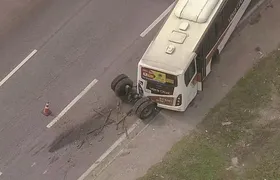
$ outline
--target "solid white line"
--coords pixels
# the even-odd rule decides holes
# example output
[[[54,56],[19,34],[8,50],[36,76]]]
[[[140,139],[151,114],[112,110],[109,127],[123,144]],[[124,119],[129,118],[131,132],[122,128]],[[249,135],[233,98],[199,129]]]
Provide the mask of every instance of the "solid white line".
[[[91,88],[99,81],[96,79],[94,79],[81,93],[66,106],[57,117],[50,122],[47,126],[47,128],[48,128],[52,127],[55,123],[59,121],[61,117],[66,114],[71,107],[75,105],[75,103],[77,103]]]
[[[26,58],[11,71],[5,78],[1,80],[0,85],[0,87],[14,74],[28,61],[31,57],[37,53],[37,51],[35,48]]]
[[[124,133],[114,144],[99,157],[100,158],[96,160],[94,164],[92,164],[88,170],[83,174],[82,175],[78,180],[83,180],[103,161],[113,150],[126,139],[126,134]],[[139,118],[128,130],[128,134],[130,134],[141,122],[141,121]]]
[[[124,149],[123,149],[119,151],[109,162],[105,165],[104,166],[100,171],[98,174],[96,174],[93,180],[95,180],[112,162],[114,162],[117,157],[122,153]],[[144,128],[140,130],[137,134],[138,135],[136,135],[130,140],[128,144],[130,143],[136,138],[140,135],[141,135],[144,130],[146,130],[146,129],[155,119],[155,118],[153,119],[143,127]]]
[[[160,21],[170,12],[175,4],[175,2],[173,2],[158,18],[146,29],[140,34],[141,37],[145,37]]]

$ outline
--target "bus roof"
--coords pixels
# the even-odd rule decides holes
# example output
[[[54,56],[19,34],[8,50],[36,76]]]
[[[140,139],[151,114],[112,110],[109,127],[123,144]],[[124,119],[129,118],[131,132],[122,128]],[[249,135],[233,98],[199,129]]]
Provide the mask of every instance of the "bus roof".
[[[197,47],[213,18],[220,6],[224,0],[179,0],[173,9],[171,13],[162,27],[158,34],[148,47],[141,60],[140,59],[140,64],[159,70],[171,73],[177,75],[183,73],[184,69],[188,66],[195,55],[195,51]]]

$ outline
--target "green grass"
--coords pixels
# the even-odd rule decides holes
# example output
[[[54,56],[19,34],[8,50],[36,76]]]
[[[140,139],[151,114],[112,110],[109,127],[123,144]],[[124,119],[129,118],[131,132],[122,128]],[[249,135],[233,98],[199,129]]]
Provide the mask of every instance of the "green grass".
[[[280,180],[280,118],[280,102],[278,107],[275,97],[279,97],[280,89],[280,51],[274,51],[268,56],[264,58],[256,65],[237,83],[223,100],[210,111],[196,130],[176,144],[164,158],[162,162],[151,168],[146,175],[138,180],[160,180],[164,179],[171,180],[262,180]],[[260,115],[260,110],[267,111],[269,116],[272,114],[268,110],[275,109],[276,114],[275,118],[270,121],[268,117]],[[238,159],[238,166],[233,168],[230,160],[236,156]],[[231,122],[232,124],[226,126],[222,126],[222,122]],[[259,120],[266,122],[262,124],[257,122]],[[229,170],[227,168],[232,166]]]

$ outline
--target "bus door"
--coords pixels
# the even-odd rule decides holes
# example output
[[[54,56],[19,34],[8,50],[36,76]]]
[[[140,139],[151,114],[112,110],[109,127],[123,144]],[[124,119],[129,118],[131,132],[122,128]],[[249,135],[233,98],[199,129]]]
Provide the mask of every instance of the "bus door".
[[[187,97],[183,98],[185,97],[182,98],[185,99],[186,106],[188,106],[195,97],[197,95],[198,87],[198,83],[196,77],[197,73],[196,62],[196,58],[194,58],[189,66],[185,72],[184,77],[185,84],[186,88],[185,95]]]

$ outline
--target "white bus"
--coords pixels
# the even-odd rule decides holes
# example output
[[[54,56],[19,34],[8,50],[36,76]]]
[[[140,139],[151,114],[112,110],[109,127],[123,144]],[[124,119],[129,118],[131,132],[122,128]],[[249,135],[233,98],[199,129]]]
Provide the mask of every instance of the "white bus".
[[[137,87],[137,93],[142,97],[147,97],[154,102],[159,107],[176,111],[185,111],[188,106],[197,94],[197,92],[203,90],[203,81],[211,71],[211,65],[212,61],[219,57],[219,53],[221,52],[238,23],[249,5],[251,0],[178,0],[178,1],[163,25],[159,32],[149,46],[138,64]],[[121,78],[117,78],[112,85],[116,85]]]

